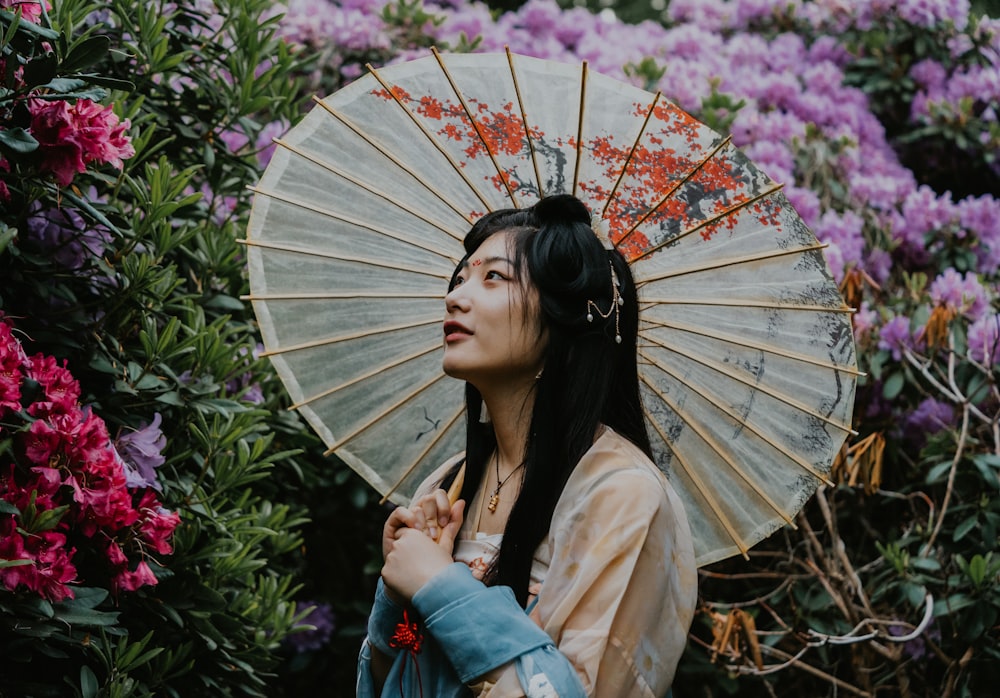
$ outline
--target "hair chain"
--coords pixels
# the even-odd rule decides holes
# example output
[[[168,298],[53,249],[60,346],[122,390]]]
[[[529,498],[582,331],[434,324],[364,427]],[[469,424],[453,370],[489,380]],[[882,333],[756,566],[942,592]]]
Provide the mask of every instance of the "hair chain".
[[[624,304],[624,300],[620,292],[620,283],[613,265],[609,260],[609,264],[611,275],[612,297],[612,302],[607,312],[602,312],[600,308],[594,300],[587,300],[587,313],[586,318],[588,323],[594,322],[594,311],[603,319],[607,319],[614,313],[615,325],[615,342],[621,345],[622,339],[620,334],[619,323],[620,315],[619,310]]]

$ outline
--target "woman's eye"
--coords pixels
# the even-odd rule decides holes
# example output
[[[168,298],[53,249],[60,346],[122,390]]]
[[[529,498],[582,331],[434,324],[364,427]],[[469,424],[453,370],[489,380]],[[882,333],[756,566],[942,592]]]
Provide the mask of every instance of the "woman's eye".
[[[502,280],[506,280],[506,278],[500,271],[492,270],[487,272],[485,276],[486,279]]]

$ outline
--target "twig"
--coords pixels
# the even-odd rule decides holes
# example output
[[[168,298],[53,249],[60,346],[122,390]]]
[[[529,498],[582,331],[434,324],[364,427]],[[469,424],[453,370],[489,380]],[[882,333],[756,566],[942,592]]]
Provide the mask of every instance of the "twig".
[[[942,383],[930,373],[929,368],[931,362],[922,363],[912,351],[904,347],[903,354],[907,361],[923,375],[944,397],[957,404],[967,405],[973,415],[985,423],[990,424],[994,421],[990,419],[975,406],[968,403],[966,397],[959,390],[953,390]]]
[[[951,465],[944,499],[932,533],[920,554],[921,557],[927,556],[930,552],[942,526],[950,501],[953,490],[958,464],[962,457],[968,433],[970,406],[967,402],[963,406],[961,430],[958,441],[955,454]]]
[[[785,660],[784,664],[758,671],[755,667],[742,666],[737,669],[741,673],[759,675],[770,673],[793,666],[822,679],[849,693],[866,698],[871,698],[871,693],[859,689],[852,685],[800,660],[801,656],[809,648],[805,648],[795,656],[790,655],[775,648],[767,646],[760,647],[764,653]]]

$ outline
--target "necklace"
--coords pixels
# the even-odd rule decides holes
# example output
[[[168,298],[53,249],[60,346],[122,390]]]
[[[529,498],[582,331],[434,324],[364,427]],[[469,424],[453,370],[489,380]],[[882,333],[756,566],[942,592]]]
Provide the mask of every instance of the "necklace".
[[[487,507],[491,514],[496,511],[500,498],[500,492],[502,488],[510,478],[524,466],[523,462],[508,474],[501,482],[499,468],[499,458],[497,454],[495,461],[497,480],[498,484],[491,494]]]

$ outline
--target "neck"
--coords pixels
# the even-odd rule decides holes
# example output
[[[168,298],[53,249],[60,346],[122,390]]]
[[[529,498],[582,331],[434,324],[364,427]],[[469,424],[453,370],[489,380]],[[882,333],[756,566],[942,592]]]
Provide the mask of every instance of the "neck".
[[[530,427],[535,395],[535,385],[533,381],[523,386],[507,386],[484,393],[483,398],[489,412],[497,442],[497,454],[501,478],[521,465],[525,457],[525,447]]]

